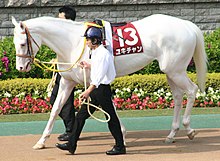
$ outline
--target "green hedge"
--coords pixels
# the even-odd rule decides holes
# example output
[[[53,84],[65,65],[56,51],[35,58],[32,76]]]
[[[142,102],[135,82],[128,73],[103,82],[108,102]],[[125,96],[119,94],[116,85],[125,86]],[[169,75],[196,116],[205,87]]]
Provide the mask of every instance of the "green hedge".
[[[135,88],[140,89],[142,88],[143,91],[145,91],[150,94],[162,88],[166,91],[166,90],[170,90],[167,82],[166,77],[164,74],[160,74],[156,75],[152,74],[154,75],[137,75],[127,76],[119,78],[116,78],[114,82],[112,84],[112,88],[113,90],[125,88],[129,88],[132,92]],[[42,97],[43,98],[47,95],[46,90],[48,85],[50,81],[50,79],[43,79],[23,78],[25,79],[20,79],[6,80],[0,81],[0,97],[4,97],[4,94],[7,93],[11,94],[12,96],[13,97],[23,92],[27,94],[35,95],[35,92],[38,92]],[[214,89],[219,89],[220,91],[220,73],[215,73],[207,75],[206,90],[210,87]],[[194,74],[189,74],[189,76],[195,83],[196,81],[196,75]],[[77,86],[78,89],[83,87],[81,86]]]
[[[136,88],[141,88],[149,93],[151,93],[157,91],[157,90],[162,88],[165,90],[170,90],[169,86],[167,82],[165,74],[151,74],[149,75],[137,75],[127,76],[115,79],[115,80],[112,84],[112,88],[114,89],[129,88],[132,90],[134,90]],[[207,73],[206,90],[209,88],[207,87],[211,87],[215,89],[220,89],[220,73],[209,73],[208,75]],[[197,82],[196,78],[196,74],[188,74],[188,75],[192,81],[196,83]]]
[[[46,91],[48,85],[50,81],[50,79],[45,79],[27,78],[18,78],[16,79],[6,80],[0,81],[0,97],[4,97],[4,94],[7,93],[11,94],[11,97],[14,97],[19,94],[24,93],[24,95],[31,94],[33,97],[35,94],[35,92],[38,92],[40,96],[42,96],[43,99],[47,94]]]
[[[15,67],[16,64],[15,59],[15,48],[13,43],[13,39],[11,36],[10,38],[6,38],[1,41],[0,42],[0,58],[1,60],[4,56],[8,57],[9,61],[9,71],[6,71],[5,65],[4,65],[2,61],[0,61],[0,80],[3,80],[17,78],[29,78],[27,77],[36,78],[51,78],[51,72],[47,72],[33,65],[32,64],[32,69],[30,72],[26,73],[22,73],[17,71]],[[210,34],[206,34],[204,35],[205,39],[205,46],[209,61],[208,72],[211,73],[215,72],[220,73],[220,28]],[[55,54],[53,51],[48,48],[44,46],[42,46],[40,51],[41,52],[37,54],[37,58],[43,61],[49,61],[53,58],[55,58]],[[161,73],[157,61],[153,61],[153,62],[141,70],[135,73],[138,74],[156,74]],[[193,72],[195,72],[195,67],[193,63],[190,63],[189,68],[188,66],[188,71]]]

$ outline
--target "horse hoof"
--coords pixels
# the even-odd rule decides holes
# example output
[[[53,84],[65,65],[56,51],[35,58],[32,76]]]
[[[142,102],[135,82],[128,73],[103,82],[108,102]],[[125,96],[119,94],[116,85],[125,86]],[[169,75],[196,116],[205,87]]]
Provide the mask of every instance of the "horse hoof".
[[[188,134],[187,135],[190,140],[191,140],[195,139],[193,138],[199,133],[194,130],[192,131]]]
[[[37,143],[32,147],[34,150],[44,149],[45,148],[45,144]]]
[[[176,142],[174,138],[169,138],[168,136],[165,140],[165,143],[168,144],[175,143]]]

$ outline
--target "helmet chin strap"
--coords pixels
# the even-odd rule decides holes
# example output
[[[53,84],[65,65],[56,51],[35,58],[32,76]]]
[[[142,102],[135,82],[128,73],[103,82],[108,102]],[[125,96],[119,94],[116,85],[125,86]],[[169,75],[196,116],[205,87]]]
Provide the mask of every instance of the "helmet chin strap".
[[[92,50],[96,49],[99,45],[97,44],[92,44],[91,48],[89,49]]]

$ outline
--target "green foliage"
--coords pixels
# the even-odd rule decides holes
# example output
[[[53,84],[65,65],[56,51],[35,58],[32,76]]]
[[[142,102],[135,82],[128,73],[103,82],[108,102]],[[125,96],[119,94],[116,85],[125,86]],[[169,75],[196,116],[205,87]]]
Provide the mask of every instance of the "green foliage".
[[[166,76],[164,74],[160,74],[156,75],[152,74],[153,75],[149,74],[151,75],[136,75],[128,76],[117,78],[116,78],[112,84],[112,89],[115,89],[128,88],[132,91],[136,90],[135,89],[135,88],[140,89],[149,93],[155,92],[156,91],[161,88],[168,89],[170,89],[169,88],[168,84],[166,80]]]
[[[112,88],[113,90],[117,89],[128,88],[132,91],[136,90],[135,89],[135,88],[140,89],[148,93],[152,93],[162,88],[166,91],[169,90],[170,92],[170,88],[167,82],[167,80],[165,74],[151,74],[149,75],[137,75],[127,76],[119,78],[116,78],[112,84]],[[207,74],[206,89],[207,91],[208,89],[208,87],[212,87],[214,89],[220,89],[220,74],[218,73],[209,73],[211,74]],[[189,77],[192,81],[196,83],[197,81],[196,74],[191,74],[188,74]]]
[[[1,74],[0,79],[14,78],[18,76],[20,73],[18,71],[14,70],[15,66],[15,48],[13,42],[12,44],[13,40],[12,38],[5,38],[0,44],[0,58],[2,59],[4,56],[8,57],[9,61],[8,68],[9,66],[9,70],[7,73],[5,66],[2,61],[0,61],[0,70]]]
[[[210,72],[214,72],[219,73],[220,71],[220,27],[219,29],[210,34],[205,34],[205,41],[206,47],[205,45],[207,56],[208,54],[208,59],[209,63],[208,70]]]
[[[20,79],[22,78],[16,78],[18,79],[6,80],[0,81],[0,98],[3,97],[8,93],[10,97],[14,97],[20,94],[23,94],[24,96],[28,94],[31,94],[32,96],[36,94],[36,92],[43,98],[47,97],[47,95],[46,90],[48,85],[50,81],[50,79],[46,79],[26,78]]]
[[[16,70],[16,57],[15,48],[13,42],[13,37],[9,37],[4,39],[0,42],[0,59],[2,59],[5,55],[9,60],[9,71],[6,71],[5,65],[4,65],[2,61],[0,61],[0,71],[1,75],[0,76],[0,80],[12,79],[17,78],[30,78],[28,77],[35,78],[51,78],[51,72],[45,71],[44,71],[36,66],[34,65],[32,65],[32,67],[31,71],[27,73],[23,73]],[[42,46],[39,52],[36,57],[37,58],[43,61],[50,61],[51,59],[56,57],[55,53],[47,47],[46,46]]]

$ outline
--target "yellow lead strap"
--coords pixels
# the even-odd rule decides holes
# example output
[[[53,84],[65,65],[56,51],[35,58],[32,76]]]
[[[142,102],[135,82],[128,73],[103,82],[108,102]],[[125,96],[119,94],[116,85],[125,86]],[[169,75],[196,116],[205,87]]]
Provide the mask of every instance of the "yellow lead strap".
[[[99,107],[89,103],[90,99],[91,98],[87,98],[87,103],[86,100],[82,100],[84,101],[80,104],[82,105],[83,104],[87,104],[87,110],[90,116],[96,120],[104,123],[109,121],[110,119],[110,115],[105,111],[101,108],[99,108]],[[90,112],[89,107],[91,106],[99,110],[104,113],[107,117],[109,119],[103,120],[96,117]],[[84,86],[86,91],[87,86],[86,75],[86,73],[85,68],[83,68],[84,82]]]
[[[84,44],[83,49],[80,56],[75,63],[69,63],[53,62],[45,62],[38,60],[40,59],[34,58],[34,64],[40,68],[44,70],[46,69],[47,70],[55,72],[64,72],[68,71],[73,68],[74,68],[74,67],[81,58],[85,50],[86,43],[86,39],[84,39]],[[68,64],[72,66],[64,70],[58,70],[54,68],[53,69],[53,65],[50,67],[49,67],[46,65],[44,64],[64,64],[68,65]],[[101,28],[104,27],[97,24],[89,22],[85,22],[85,25],[88,26],[92,26],[96,27]],[[104,24],[104,22],[102,19],[102,23]]]
[[[74,67],[81,58],[85,50],[86,43],[86,39],[84,37],[84,42],[83,49],[79,57],[76,61],[75,63],[69,63],[53,62],[45,62],[41,61],[36,58],[34,58],[34,64],[40,68],[45,70],[45,69],[50,71],[57,72],[65,72],[73,68],[74,68]],[[64,70],[61,70],[53,69],[53,67],[49,67],[46,65],[44,64],[69,64],[72,66]]]

